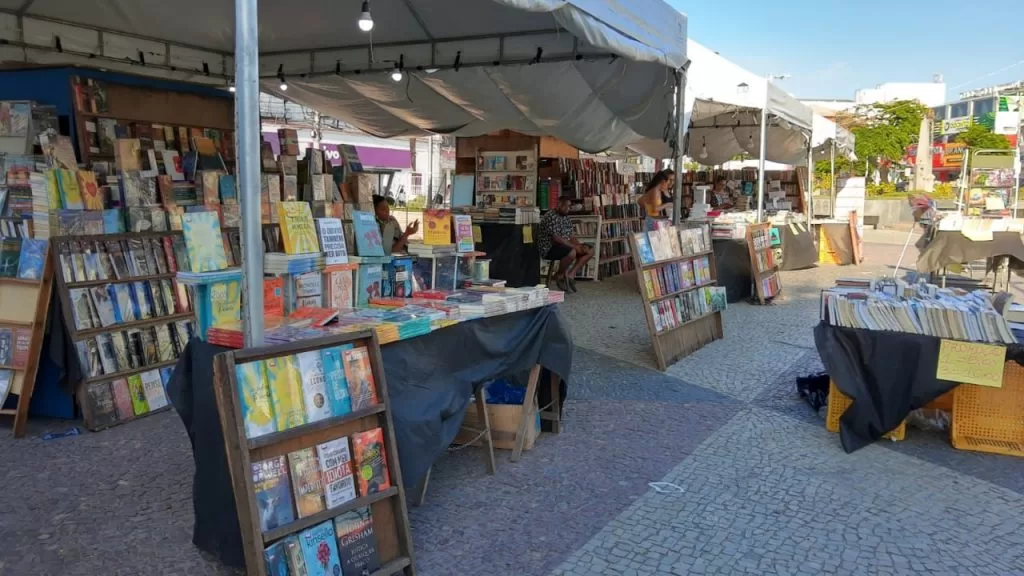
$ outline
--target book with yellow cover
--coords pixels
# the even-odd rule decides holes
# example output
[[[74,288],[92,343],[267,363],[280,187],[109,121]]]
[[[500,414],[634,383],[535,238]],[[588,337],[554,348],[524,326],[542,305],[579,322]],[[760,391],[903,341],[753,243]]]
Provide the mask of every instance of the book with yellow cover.
[[[98,185],[95,173],[87,170],[80,170],[77,173],[79,191],[86,210],[104,210],[104,205],[102,192]]]
[[[240,321],[240,296],[241,292],[239,279],[212,283],[209,288],[209,317],[211,321],[211,326],[218,327],[233,325]]]
[[[84,209],[84,203],[79,189],[77,175],[70,170],[60,168],[57,172],[57,179],[59,186],[63,206],[67,209],[80,210]]]
[[[320,250],[313,218],[309,203],[305,202],[281,202],[278,206],[280,227],[286,254],[297,254],[318,253]]]
[[[265,373],[269,385],[276,425],[279,431],[302,425],[306,423],[305,411],[303,397],[302,382],[295,355],[266,359],[265,364]]]
[[[182,226],[187,251],[192,272],[205,272],[222,270],[228,267],[219,220],[217,212],[209,211],[202,212],[187,212],[181,216]]]
[[[424,218],[423,243],[427,245],[447,245],[452,244],[451,231],[451,216],[449,211],[437,209],[438,210],[425,210],[423,213]]]
[[[264,374],[264,362],[255,361],[236,365],[236,378],[247,438],[251,439],[277,431],[274,419],[274,415],[271,403],[269,386]]]
[[[61,200],[59,186],[57,178],[57,169],[51,169],[46,171],[46,176],[47,190],[49,201],[50,210],[55,210],[65,208]]]

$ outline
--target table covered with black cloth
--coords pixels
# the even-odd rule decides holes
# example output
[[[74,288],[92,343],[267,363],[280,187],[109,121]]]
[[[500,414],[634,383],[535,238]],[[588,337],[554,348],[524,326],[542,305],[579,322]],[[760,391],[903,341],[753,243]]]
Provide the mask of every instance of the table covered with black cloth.
[[[975,241],[965,236],[959,231],[950,231],[934,230],[932,234],[923,236],[916,244],[920,252],[917,262],[917,271],[923,273],[936,272],[952,264],[959,264],[999,256],[1008,256],[1024,264],[1024,245],[1021,234],[1014,232],[993,232],[991,241]]]
[[[804,231],[796,230],[791,226],[785,225],[774,227],[779,230],[782,252],[782,260],[779,269],[785,271],[806,269],[815,265],[818,260],[818,250],[814,241],[814,235],[807,228],[802,226]]]
[[[460,323],[419,337],[383,345],[381,350],[404,486],[411,490],[419,483],[433,463],[455,438],[475,387],[504,376],[525,385],[529,369],[538,364],[561,378],[561,396],[564,401],[572,363],[572,338],[555,305],[542,308]],[[183,422],[192,445],[195,465],[193,500],[195,520],[193,543],[200,549],[216,555],[226,565],[240,567],[244,565],[239,529],[213,387],[213,356],[227,349],[193,339],[180,357],[168,388],[169,397]],[[538,406],[550,405],[551,386],[538,385]]]
[[[712,243],[716,263],[717,285],[726,288],[727,302],[732,303],[747,300],[751,295],[752,281],[750,256],[745,239],[714,239]]]
[[[486,253],[485,258],[490,260],[490,278],[506,280],[509,287],[535,286],[540,283],[540,255],[537,248],[536,240],[539,232],[538,225],[483,223],[475,224],[481,231],[481,241],[475,243],[475,249]],[[524,225],[532,228],[532,242],[524,243]]]
[[[900,424],[912,410],[920,408],[956,387],[958,383],[935,378],[941,338],[898,332],[877,331],[831,326],[820,322],[814,332],[817,351],[830,377],[842,393],[854,400],[840,419],[840,439],[845,452],[853,452],[877,440]],[[1024,346],[1009,345],[1006,358],[1024,364]]]

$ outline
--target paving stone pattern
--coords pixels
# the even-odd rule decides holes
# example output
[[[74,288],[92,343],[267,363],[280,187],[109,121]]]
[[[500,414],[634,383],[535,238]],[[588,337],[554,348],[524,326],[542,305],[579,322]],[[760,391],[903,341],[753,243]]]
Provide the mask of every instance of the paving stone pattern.
[[[731,305],[724,315],[726,337],[677,363],[664,374],[656,370],[634,276],[585,284],[561,306],[577,344],[563,435],[543,435],[517,465],[499,450],[497,476],[487,476],[478,448],[449,452],[435,464],[425,505],[410,508],[418,573],[425,576],[537,575],[580,576],[660,574],[1024,574],[1024,459],[957,452],[940,433],[910,430],[904,443],[883,442],[847,456],[814,412],[795,394],[794,378],[821,370],[810,332],[818,317],[818,291],[839,276],[872,276],[891,271],[902,245],[887,238],[885,244],[867,244],[868,264],[858,267],[824,267],[783,274],[784,295],[772,306]],[[29,438],[15,441],[0,429],[0,576],[65,576],[178,574],[224,576],[234,573],[192,547],[191,450],[178,416],[166,413],[94,434],[43,442],[42,433],[65,430],[74,423],[31,421]],[[650,482],[675,483],[683,492],[656,492]]]

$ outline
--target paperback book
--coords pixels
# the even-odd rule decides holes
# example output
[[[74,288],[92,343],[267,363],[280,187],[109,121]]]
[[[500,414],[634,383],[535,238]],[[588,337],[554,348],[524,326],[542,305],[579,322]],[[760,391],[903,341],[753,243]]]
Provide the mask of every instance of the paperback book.
[[[360,496],[365,496],[389,489],[391,486],[384,445],[383,432],[381,428],[371,430],[354,434],[351,438]]]
[[[272,458],[252,463],[252,477],[259,515],[260,529],[265,532],[285,525],[295,520],[292,495],[289,478],[289,470],[285,456],[279,456]]]
[[[329,520],[303,531],[298,536],[303,553],[305,564],[305,576],[337,576],[341,573],[341,569],[333,523]]]
[[[331,405],[328,399],[325,383],[320,351],[313,350],[296,354],[298,368],[302,378],[302,385],[306,418],[306,422],[314,422],[332,417]]]
[[[324,374],[325,384],[331,404],[331,410],[334,415],[339,416],[352,412],[351,398],[343,365],[342,355],[344,350],[353,348],[351,344],[346,344],[340,347],[323,348],[320,352]]]
[[[364,409],[378,403],[375,385],[367,348],[361,347],[341,351],[345,377],[348,383],[352,410],[356,411]]]
[[[320,464],[321,479],[323,484],[326,507],[332,509],[356,498],[352,465],[348,439],[346,436],[317,445],[317,452]]]
[[[273,358],[268,358],[265,362],[265,373],[269,385],[274,416],[277,429],[281,431],[305,424],[306,420],[301,379],[297,369],[295,355]]]
[[[374,573],[380,566],[377,544],[371,512],[369,506],[352,510],[340,515],[334,519],[335,530],[338,542],[339,555],[342,565],[342,575]]]
[[[324,510],[323,490],[316,453],[313,448],[306,448],[288,454],[293,489],[297,514],[299,518],[307,517]]]
[[[319,253],[320,249],[309,203],[305,202],[282,202],[278,205],[280,226],[285,252],[289,254]]]
[[[271,400],[269,384],[264,374],[264,363],[256,361],[236,365],[236,379],[238,383],[239,394],[247,438],[252,439],[277,431]]]
[[[191,272],[205,272],[222,270],[228,267],[219,220],[216,212],[189,212],[182,215],[182,226]]]

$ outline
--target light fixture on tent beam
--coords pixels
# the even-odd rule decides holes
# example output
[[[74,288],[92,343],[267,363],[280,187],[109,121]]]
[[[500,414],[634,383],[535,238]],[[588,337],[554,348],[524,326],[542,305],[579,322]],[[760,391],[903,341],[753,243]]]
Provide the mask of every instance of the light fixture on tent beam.
[[[359,29],[364,32],[370,32],[374,27],[374,22],[371,14],[368,0],[363,0],[361,14],[358,23]]]
[[[288,90],[288,85],[285,77],[283,71],[283,64],[280,64],[277,72],[277,76],[280,81],[280,88],[283,92]]]
[[[706,136],[702,138],[702,149],[700,155],[699,155],[701,159],[705,159],[709,156],[708,155],[706,147]]]
[[[236,87],[234,82],[233,79],[229,79],[228,82],[228,91],[232,93],[236,93]]]
[[[399,82],[403,79],[404,59],[404,55],[400,55],[399,61],[395,63],[394,69],[391,74],[391,78],[395,83]]]

